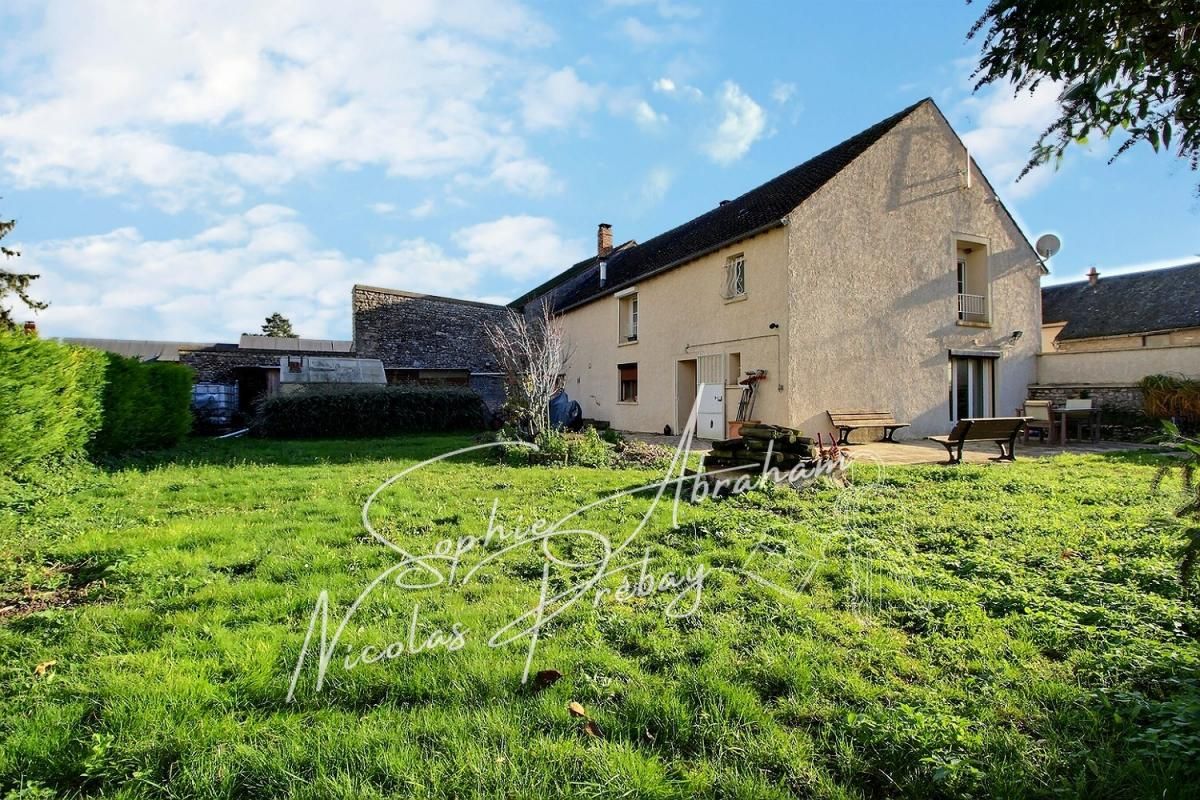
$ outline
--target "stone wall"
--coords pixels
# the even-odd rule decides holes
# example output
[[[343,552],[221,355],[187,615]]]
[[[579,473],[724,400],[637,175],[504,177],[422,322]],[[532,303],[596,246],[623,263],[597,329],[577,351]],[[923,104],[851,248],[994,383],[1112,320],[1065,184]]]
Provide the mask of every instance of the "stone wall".
[[[1143,394],[1138,386],[1130,384],[1081,384],[1072,385],[1030,385],[1029,390],[1029,399],[1038,400],[1049,400],[1058,405],[1068,399],[1086,396],[1093,399],[1093,405],[1103,408],[1116,409],[1133,413],[1141,413],[1143,409]]]
[[[468,385],[479,395],[489,410],[495,413],[504,405],[506,398],[505,386],[503,377],[498,375],[472,375]]]
[[[473,373],[495,373],[498,368],[485,331],[486,324],[502,322],[508,312],[507,307],[364,286],[354,286],[352,303],[355,350],[359,357],[380,359],[386,368],[467,370]]]
[[[189,366],[196,372],[196,383],[210,383],[231,385],[236,383],[236,369],[246,367],[268,367],[279,368],[281,356],[311,356],[327,358],[331,356],[328,351],[305,351],[287,352],[276,350],[257,350],[234,348],[207,348],[195,350],[180,350],[179,361]],[[347,353],[345,357],[353,357],[353,353]]]

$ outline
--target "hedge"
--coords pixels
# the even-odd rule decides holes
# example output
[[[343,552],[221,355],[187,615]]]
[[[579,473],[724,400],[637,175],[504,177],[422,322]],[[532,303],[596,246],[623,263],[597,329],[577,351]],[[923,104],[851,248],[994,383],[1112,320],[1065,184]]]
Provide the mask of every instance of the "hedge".
[[[52,459],[63,459],[83,455],[89,440],[101,425],[101,399],[104,385],[105,357],[101,351],[62,344],[22,333],[0,331],[0,471],[8,472],[32,463]]]
[[[354,389],[308,389],[271,396],[260,402],[252,427],[255,435],[282,438],[380,436],[412,432],[435,432],[457,430],[480,430],[485,426],[486,412],[480,396],[468,389],[450,388],[441,389],[400,386],[380,386]]]
[[[102,424],[90,448],[95,454],[111,454],[134,449],[153,449],[173,446],[187,436],[191,427],[192,371],[184,365],[170,362],[145,362],[105,352],[106,362]]]

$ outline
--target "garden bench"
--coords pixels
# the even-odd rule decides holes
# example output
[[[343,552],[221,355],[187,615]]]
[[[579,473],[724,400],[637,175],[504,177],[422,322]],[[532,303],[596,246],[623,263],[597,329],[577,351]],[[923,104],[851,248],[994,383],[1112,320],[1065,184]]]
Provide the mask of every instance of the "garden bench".
[[[925,437],[946,447],[949,459],[948,464],[961,463],[964,442],[973,441],[992,441],[999,446],[1001,454],[997,460],[1015,461],[1014,447],[1016,438],[1025,428],[1027,420],[1023,417],[1003,417],[999,418],[976,418],[959,420],[948,435]]]
[[[839,432],[838,445],[849,445],[848,436],[853,431],[862,428],[884,428],[884,435],[881,441],[894,442],[893,436],[896,431],[909,425],[909,423],[900,423],[895,420],[892,413],[883,411],[827,411],[832,423]]]

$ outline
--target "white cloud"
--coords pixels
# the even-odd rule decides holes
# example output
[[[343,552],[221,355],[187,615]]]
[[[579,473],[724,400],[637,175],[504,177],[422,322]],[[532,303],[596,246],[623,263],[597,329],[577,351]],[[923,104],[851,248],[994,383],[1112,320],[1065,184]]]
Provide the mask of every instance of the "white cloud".
[[[662,44],[667,36],[662,30],[650,26],[636,18],[628,17],[623,20],[620,25],[620,31],[624,38],[634,45],[640,47],[647,47]]]
[[[599,88],[582,81],[571,67],[565,67],[547,75],[536,78],[527,83],[521,93],[523,119],[526,126],[532,130],[551,128],[566,128],[580,115],[594,110],[599,106]]]
[[[605,6],[611,8],[652,7],[663,19],[692,19],[700,15],[701,11],[698,7],[682,3],[671,2],[671,0],[605,0]]]
[[[667,115],[658,112],[644,100],[640,100],[633,106],[633,118],[636,124],[645,129],[650,130],[655,130],[666,124],[667,120]]]
[[[666,77],[661,77],[652,84],[653,91],[666,95],[680,97],[695,101],[702,100],[704,95],[701,90],[693,86],[685,84],[681,84],[670,78]]]
[[[436,210],[436,203],[432,198],[428,198],[408,211],[409,215],[415,219],[423,219],[431,215]]]
[[[968,119],[974,126],[961,136],[970,153],[1003,197],[1015,199],[1032,195],[1045,186],[1054,176],[1053,166],[1039,167],[1017,183],[1016,178],[1028,160],[1030,148],[1040,134],[1056,118],[1061,85],[1044,83],[1033,93],[1023,92],[1015,97],[1010,86],[997,86],[963,100],[958,115]]]
[[[797,87],[795,83],[787,82],[775,81],[772,87],[770,95],[773,101],[780,105],[788,103],[796,93]]]
[[[766,125],[766,115],[763,109],[735,83],[726,80],[716,98],[721,117],[711,137],[702,144],[702,151],[718,164],[729,164],[743,157],[754,142],[763,135]]]
[[[422,238],[405,239],[389,250],[365,259],[322,247],[291,208],[260,205],[240,215],[232,215],[191,237],[157,240],[145,238],[136,228],[126,227],[103,234],[39,243],[25,248],[24,263],[41,275],[37,295],[52,304],[37,316],[46,334],[209,341],[235,340],[241,331],[256,330],[268,314],[279,311],[290,318],[299,332],[310,337],[348,338],[350,287],[354,282],[477,299],[495,272],[513,280],[513,292],[522,291],[533,282],[569,265],[587,251],[586,242],[564,240],[551,219],[516,215],[466,227],[452,235],[452,250]]]
[[[368,205],[368,208],[375,213],[381,216],[390,216],[395,214],[397,210],[397,206],[395,204],[387,202],[376,202]]]
[[[487,168],[510,136],[496,91],[502,76],[519,70],[527,49],[549,41],[552,33],[517,1],[437,3],[430,0],[365,6],[337,14],[317,0],[297,0],[281,6],[220,0],[210,4],[158,3],[151,14],[135,4],[90,0],[52,0],[32,13],[27,25],[33,29],[0,65],[0,169],[18,187],[79,187],[101,194],[139,192],[170,212],[201,203],[240,203],[246,186],[273,188],[302,174],[333,166],[379,165],[392,176],[429,177]],[[223,135],[221,152],[206,152],[198,142],[213,128]]]
[[[453,241],[467,252],[466,263],[473,266],[495,270],[507,277],[521,281],[528,281],[565,268],[588,252],[585,243],[578,241],[567,241],[560,236],[553,221],[543,217],[520,215],[510,216],[462,229],[454,234]]]
[[[675,174],[668,168],[660,166],[651,169],[647,174],[640,187],[638,197],[642,205],[647,206],[656,205],[662,201],[674,182]]]

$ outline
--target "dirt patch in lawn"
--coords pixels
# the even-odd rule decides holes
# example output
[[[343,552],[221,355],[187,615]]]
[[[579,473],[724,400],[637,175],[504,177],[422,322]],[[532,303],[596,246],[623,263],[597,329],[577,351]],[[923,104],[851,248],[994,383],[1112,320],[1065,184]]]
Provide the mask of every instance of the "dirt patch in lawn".
[[[16,591],[7,591],[0,595],[0,624],[46,610],[71,607],[94,601],[100,592],[107,584],[104,576],[109,565],[91,557],[74,563],[54,563],[44,566],[36,587],[31,583]]]

